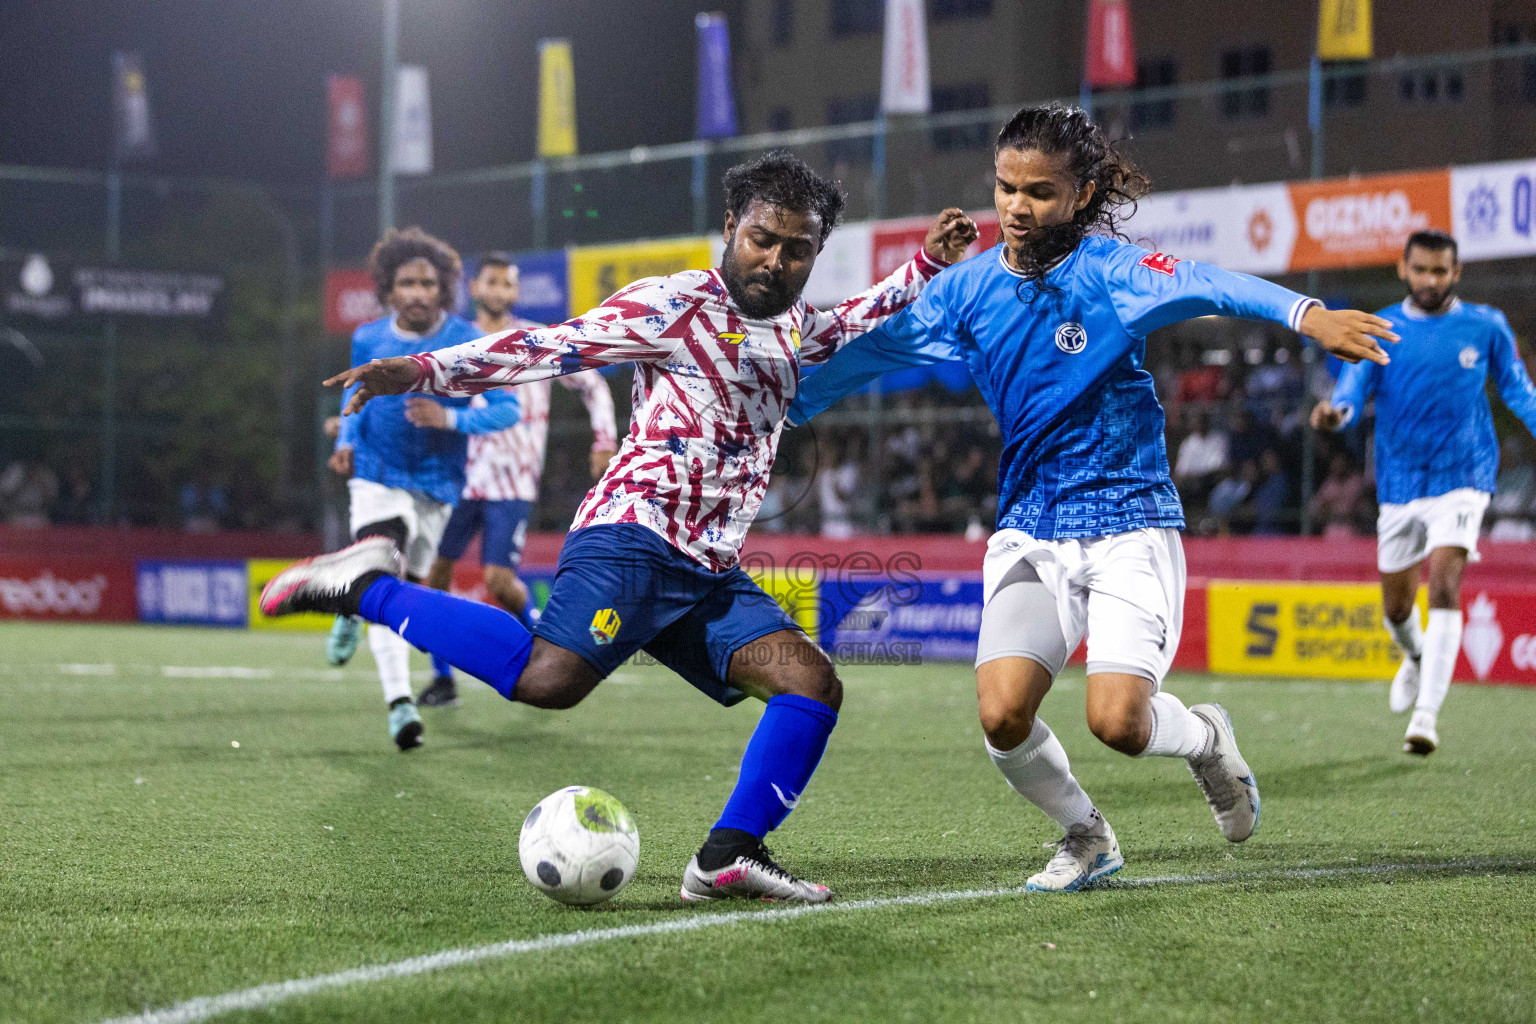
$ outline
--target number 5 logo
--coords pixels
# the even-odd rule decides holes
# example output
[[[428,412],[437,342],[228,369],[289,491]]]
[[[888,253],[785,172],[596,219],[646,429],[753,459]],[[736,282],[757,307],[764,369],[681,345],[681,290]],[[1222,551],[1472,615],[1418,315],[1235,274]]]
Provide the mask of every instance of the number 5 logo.
[[[1256,603],[1251,606],[1246,626],[1249,637],[1249,642],[1245,652],[1248,657],[1272,657],[1276,651],[1279,635],[1276,621],[1278,614],[1278,605],[1274,603]]]

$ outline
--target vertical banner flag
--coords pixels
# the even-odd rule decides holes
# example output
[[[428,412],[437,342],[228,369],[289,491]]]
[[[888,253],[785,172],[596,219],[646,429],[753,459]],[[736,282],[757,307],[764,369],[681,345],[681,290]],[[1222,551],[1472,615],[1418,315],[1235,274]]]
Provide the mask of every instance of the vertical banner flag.
[[[1088,44],[1085,80],[1090,88],[1134,87],[1136,81],[1136,65],[1129,7],[1129,0],[1089,0]]]
[[[1323,60],[1367,60],[1373,57],[1372,13],[1370,0],[1321,0],[1319,17],[1318,56]]]
[[[571,43],[565,39],[542,39],[538,43],[540,62],[539,84],[538,157],[574,156],[577,152],[574,70]]]
[[[731,77],[731,62],[728,24],[724,14],[716,12],[696,14],[698,75],[696,139],[730,138],[738,133]]]
[[[395,135],[392,158],[392,169],[397,175],[423,175],[432,173],[433,160],[429,84],[427,68],[419,66],[403,65],[398,68],[395,114]]]
[[[335,181],[367,176],[369,159],[368,127],[361,80],[355,77],[332,74],[327,81],[328,119],[326,164],[329,177]]]
[[[157,150],[156,138],[152,122],[142,61],[138,53],[115,52],[113,56],[114,136],[116,158],[120,161],[154,158]]]
[[[927,114],[931,108],[931,98],[926,30],[926,6],[924,0],[886,0],[882,64],[881,111],[886,114]]]

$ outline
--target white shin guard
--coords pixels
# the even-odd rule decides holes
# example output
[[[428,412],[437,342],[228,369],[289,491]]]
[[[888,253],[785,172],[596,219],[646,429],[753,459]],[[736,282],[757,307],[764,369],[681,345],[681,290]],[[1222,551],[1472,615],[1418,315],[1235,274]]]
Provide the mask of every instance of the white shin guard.
[[[1204,752],[1212,737],[1211,730],[1205,721],[1188,710],[1176,696],[1166,692],[1158,692],[1153,695],[1150,702],[1152,725],[1148,746],[1137,756],[1160,756],[1189,758]]]
[[[1463,627],[1462,612],[1458,609],[1430,609],[1429,624],[1425,633],[1420,672],[1420,687],[1415,708],[1437,715],[1447,695],[1461,643]]]
[[[1067,831],[1091,822],[1095,807],[1071,772],[1067,756],[1059,741],[1045,723],[1037,717],[1029,735],[1023,743],[1010,751],[1000,751],[984,740],[989,755],[1013,789],[1040,809]]]
[[[367,628],[368,643],[377,665],[386,703],[393,703],[396,699],[413,697],[410,678],[410,644],[391,629],[381,625],[371,623]]]

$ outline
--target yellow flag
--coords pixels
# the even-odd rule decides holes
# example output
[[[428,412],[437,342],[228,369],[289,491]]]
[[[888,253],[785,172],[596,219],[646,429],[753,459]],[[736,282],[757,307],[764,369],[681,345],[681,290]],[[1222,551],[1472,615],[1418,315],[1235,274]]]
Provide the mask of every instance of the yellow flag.
[[[1371,0],[1321,0],[1319,22],[1318,55],[1323,60],[1367,60],[1373,57]]]
[[[571,43],[565,39],[545,39],[539,41],[540,73],[538,138],[538,156],[543,157],[574,156],[577,152],[574,70]]]

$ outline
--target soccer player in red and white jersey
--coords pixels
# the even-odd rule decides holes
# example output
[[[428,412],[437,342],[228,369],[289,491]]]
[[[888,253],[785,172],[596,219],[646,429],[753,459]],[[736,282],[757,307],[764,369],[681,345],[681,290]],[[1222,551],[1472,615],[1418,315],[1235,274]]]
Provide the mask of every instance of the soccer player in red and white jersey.
[[[538,495],[545,459],[552,382],[547,379],[528,382],[517,389],[522,416],[513,428],[470,438],[465,487],[444,531],[427,583],[436,589],[449,590],[455,564],[478,533],[481,537],[481,561],[484,585],[492,598],[531,628],[528,587],[517,577],[529,517]],[[516,330],[535,330],[545,325],[511,315],[521,293],[518,268],[505,253],[490,253],[482,256],[469,288],[477,312],[476,327],[486,335]],[[588,461],[593,479],[599,479],[618,450],[613,399],[607,383],[596,370],[555,378],[562,386],[579,394],[588,412],[593,439]],[[423,706],[451,706],[459,702],[451,665],[439,656],[433,655],[434,680],[417,699]],[[409,398],[412,413],[435,418],[442,407],[429,399]],[[483,395],[474,397],[470,406],[485,402]]]
[[[774,151],[726,173],[725,251],[720,267],[637,281],[583,316],[544,330],[508,332],[422,356],[379,361],[332,378],[330,385],[360,386],[347,409],[354,413],[376,395],[408,392],[463,395],[616,363],[636,363],[632,423],[618,455],[579,510],[534,636],[505,611],[398,580],[394,553],[371,541],[284,570],[263,591],[264,615],[328,609],[383,622],[515,701],[554,710],[573,706],[628,657],[642,648],[713,699],[730,706],[750,695],[767,700],[724,812],[683,874],[683,899],[764,898],[821,903],[832,897],[828,888],[797,878],[777,865],[762,843],[798,803],[823,753],[841,705],[842,687],[830,660],[741,568],[738,554],[763,497],[786,413],[804,366],[817,363],[912,302],[929,280],[964,253],[977,228],[958,208],[937,217],[920,252],[886,279],[827,311],[807,307],[800,294],[844,204],[842,190],[788,153]]]

